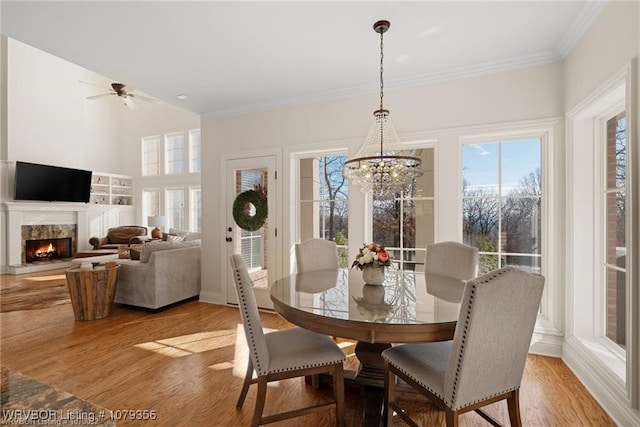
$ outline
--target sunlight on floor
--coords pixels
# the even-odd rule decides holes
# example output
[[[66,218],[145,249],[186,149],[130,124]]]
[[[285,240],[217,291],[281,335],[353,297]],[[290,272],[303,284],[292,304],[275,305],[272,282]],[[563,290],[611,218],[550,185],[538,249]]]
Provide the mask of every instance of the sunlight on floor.
[[[231,345],[235,345],[236,341],[235,337],[237,333],[235,330],[222,330],[218,331],[203,332],[137,344],[134,347],[158,353],[170,357],[176,358],[204,352],[226,347]]]
[[[26,282],[42,282],[47,281],[62,280],[66,280],[66,276],[64,274],[60,274],[58,275],[52,275],[33,277],[25,279]]]

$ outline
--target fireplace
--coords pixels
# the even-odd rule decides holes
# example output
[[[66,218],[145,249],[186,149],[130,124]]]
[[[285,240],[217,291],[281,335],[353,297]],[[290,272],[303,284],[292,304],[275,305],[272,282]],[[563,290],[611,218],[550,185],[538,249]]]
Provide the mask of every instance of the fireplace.
[[[22,225],[21,229],[22,241],[22,265],[32,265],[36,262],[40,262],[53,261],[71,258],[76,251],[76,244],[77,236],[75,224],[45,224],[41,225]]]
[[[52,238],[48,239],[43,239],[25,240],[25,259],[26,263],[30,263],[42,261],[48,261],[58,259],[70,258],[72,254],[72,238]]]

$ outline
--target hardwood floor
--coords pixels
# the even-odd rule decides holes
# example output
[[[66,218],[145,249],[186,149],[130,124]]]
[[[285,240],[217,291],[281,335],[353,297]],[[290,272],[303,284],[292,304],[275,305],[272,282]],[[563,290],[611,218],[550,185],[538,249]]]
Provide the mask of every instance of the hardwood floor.
[[[0,313],[0,364],[110,410],[155,410],[158,418],[153,421],[119,420],[117,426],[230,426],[249,425],[255,400],[255,388],[251,387],[243,409],[238,412],[235,407],[246,365],[247,353],[238,308],[219,306],[192,301],[155,313],[116,305],[111,316],[95,321],[75,322],[71,305],[67,304],[35,310]],[[523,424],[529,426],[610,426],[614,424],[560,359],[529,355],[520,393]],[[273,412],[274,408],[290,408],[328,398],[331,389],[314,390],[299,379],[281,382],[269,387],[265,413]],[[417,394],[403,394],[403,400],[422,425],[444,425],[444,415]],[[53,285],[65,280],[63,270],[16,276],[2,275],[1,288],[35,280]],[[333,411],[274,424],[285,426],[333,426]],[[361,413],[358,390],[346,389],[346,425],[357,426]],[[264,327],[281,328],[291,326],[275,314],[262,313]],[[507,405],[503,402],[489,406],[487,411],[508,425]],[[483,426],[488,424],[475,413],[461,416],[460,426]],[[342,342],[350,365],[355,365],[352,343]]]

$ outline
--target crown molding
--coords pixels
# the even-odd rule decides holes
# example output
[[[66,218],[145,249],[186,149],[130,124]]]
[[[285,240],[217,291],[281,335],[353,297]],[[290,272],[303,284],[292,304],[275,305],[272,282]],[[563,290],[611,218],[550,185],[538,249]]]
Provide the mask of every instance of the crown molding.
[[[386,86],[392,89],[419,86],[469,78],[490,74],[557,62],[562,59],[555,50],[552,50],[503,60],[492,61],[469,66],[465,66],[439,70],[403,79],[388,79]],[[199,115],[203,119],[217,119],[287,108],[291,108],[309,104],[371,94],[379,87],[375,84],[369,84],[313,93],[299,97],[294,97],[262,103],[206,112]]]
[[[608,4],[608,0],[588,1],[581,12],[568,28],[559,44],[556,46],[556,50],[559,56],[563,59],[567,56],[590,27],[606,6]]]

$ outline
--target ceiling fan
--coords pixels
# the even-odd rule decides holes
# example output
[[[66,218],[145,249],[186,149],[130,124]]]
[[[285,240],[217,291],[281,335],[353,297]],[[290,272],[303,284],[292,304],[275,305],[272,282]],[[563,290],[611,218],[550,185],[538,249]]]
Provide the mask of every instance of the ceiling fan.
[[[132,93],[136,89],[128,88],[124,83],[113,82],[115,83],[111,83],[111,88],[109,92],[87,97],[90,100],[113,96],[117,96],[121,98],[126,106],[132,109],[136,109],[137,107],[133,101],[134,99],[149,102],[156,104],[161,104],[161,102],[155,99],[148,97]],[[81,81],[83,83],[98,86],[100,86],[92,83]]]

